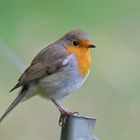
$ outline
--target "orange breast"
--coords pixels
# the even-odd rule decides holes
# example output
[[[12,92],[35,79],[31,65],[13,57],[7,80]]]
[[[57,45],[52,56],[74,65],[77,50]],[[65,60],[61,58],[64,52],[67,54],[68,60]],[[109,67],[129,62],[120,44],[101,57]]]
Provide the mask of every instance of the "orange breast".
[[[88,73],[90,69],[91,65],[91,59],[90,52],[90,48],[82,47],[78,47],[68,46],[67,49],[69,52],[75,54],[76,58],[77,58],[79,71],[82,76],[86,76]]]

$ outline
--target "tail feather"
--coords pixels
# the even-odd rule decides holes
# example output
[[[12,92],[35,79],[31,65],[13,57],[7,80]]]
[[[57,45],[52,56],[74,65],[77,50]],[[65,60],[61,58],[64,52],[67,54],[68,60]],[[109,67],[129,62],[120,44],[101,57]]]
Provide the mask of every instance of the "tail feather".
[[[21,91],[12,103],[7,109],[0,119],[0,121],[1,123],[3,119],[16,107],[24,97],[26,93],[26,90],[23,88]]]

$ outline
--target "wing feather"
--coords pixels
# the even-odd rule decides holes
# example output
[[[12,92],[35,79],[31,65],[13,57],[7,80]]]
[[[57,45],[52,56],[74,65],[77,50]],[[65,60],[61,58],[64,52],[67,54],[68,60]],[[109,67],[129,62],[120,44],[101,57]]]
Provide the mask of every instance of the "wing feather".
[[[31,82],[36,81],[42,78],[57,72],[59,71],[69,63],[67,62],[68,63],[64,63],[64,59],[65,60],[68,58],[66,57],[62,57],[64,58],[60,58],[54,62],[51,66],[46,64],[40,63],[32,63],[31,66],[29,66],[21,76],[18,81],[18,82],[10,91],[10,92],[21,86],[25,85]]]

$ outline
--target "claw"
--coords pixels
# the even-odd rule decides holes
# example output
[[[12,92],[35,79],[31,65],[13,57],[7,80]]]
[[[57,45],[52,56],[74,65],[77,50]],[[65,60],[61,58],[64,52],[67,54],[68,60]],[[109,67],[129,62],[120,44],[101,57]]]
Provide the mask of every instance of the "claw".
[[[68,116],[79,115],[79,113],[77,112],[64,112],[60,114],[59,122],[59,126],[62,127],[62,124],[65,124],[68,117]]]
[[[59,105],[55,100],[52,100],[52,101],[56,106],[59,110],[61,114],[60,115],[59,122],[59,126],[63,127],[62,126],[65,122],[66,124],[66,121],[68,117],[68,116],[79,115],[79,113],[77,112],[70,112],[65,110],[63,106]]]
[[[62,127],[62,124],[66,123],[67,117],[69,117],[65,114],[61,114],[59,120],[59,126]]]

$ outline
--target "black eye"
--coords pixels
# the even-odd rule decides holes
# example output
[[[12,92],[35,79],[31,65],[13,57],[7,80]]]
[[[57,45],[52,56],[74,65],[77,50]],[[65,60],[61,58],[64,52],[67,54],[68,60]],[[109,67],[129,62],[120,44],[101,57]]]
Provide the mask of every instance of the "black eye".
[[[73,41],[73,45],[76,46],[80,45],[79,44],[79,42],[77,41]]]

